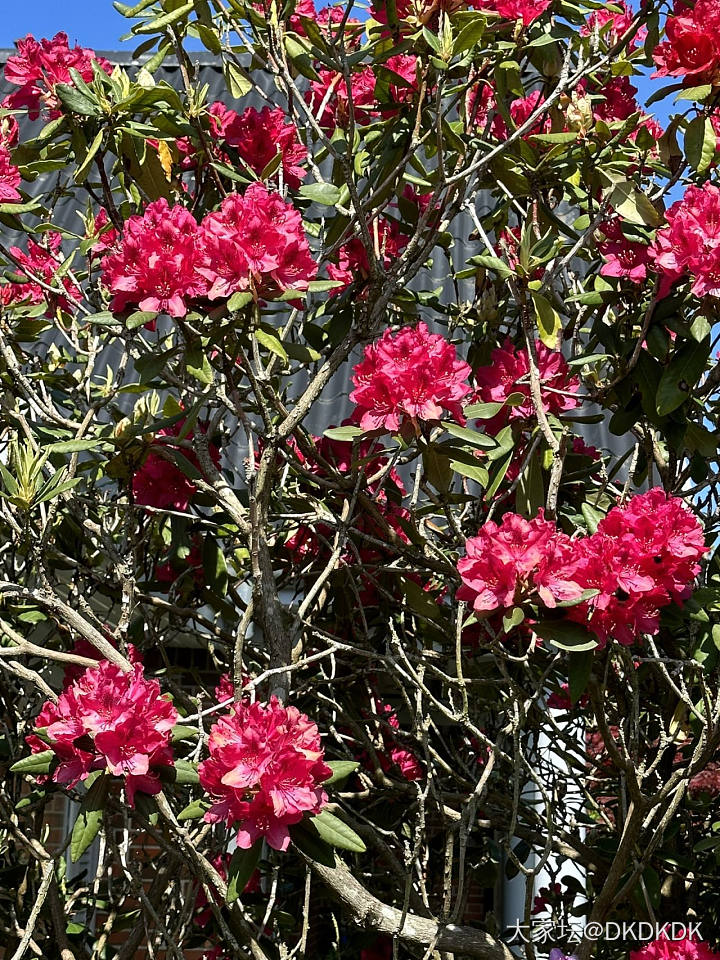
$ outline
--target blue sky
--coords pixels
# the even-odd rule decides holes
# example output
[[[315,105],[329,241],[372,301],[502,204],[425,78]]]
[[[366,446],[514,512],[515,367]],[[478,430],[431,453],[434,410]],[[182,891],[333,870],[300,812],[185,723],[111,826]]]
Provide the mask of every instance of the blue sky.
[[[110,0],[34,0],[26,5],[20,0],[5,0],[0,18],[0,47],[5,48],[11,47],[15,39],[31,33],[38,37],[50,37],[61,30],[66,30],[71,41],[99,49],[120,49],[119,37],[126,33],[131,22],[122,17],[114,8]],[[128,43],[121,45],[132,50],[132,43]]]
[[[26,6],[21,0],[5,0],[0,18],[0,48],[11,47],[14,40],[30,32],[37,37],[50,37],[60,30],[66,30],[72,42],[102,50],[132,49],[138,44],[131,40],[121,44],[118,39],[128,31],[131,22],[122,17],[113,7],[111,0],[34,0]],[[632,80],[639,88],[639,101],[654,91],[658,82],[643,78]],[[667,123],[668,110],[672,101],[672,97],[666,102],[661,102],[653,106],[653,111],[661,123]]]

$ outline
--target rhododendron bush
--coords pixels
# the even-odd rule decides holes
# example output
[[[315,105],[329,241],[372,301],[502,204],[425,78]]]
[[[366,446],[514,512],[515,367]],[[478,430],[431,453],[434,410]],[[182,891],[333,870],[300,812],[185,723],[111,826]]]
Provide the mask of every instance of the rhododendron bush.
[[[5,57],[0,94],[0,543],[0,956],[7,960],[398,959],[714,958],[720,948],[720,569],[715,552],[720,510],[720,0],[635,5],[584,0],[376,0],[319,7],[311,0],[149,0],[119,9],[135,56],[114,64],[88,47],[89,38],[24,36]],[[696,925],[676,942],[656,932],[600,937],[589,931],[639,923]]]

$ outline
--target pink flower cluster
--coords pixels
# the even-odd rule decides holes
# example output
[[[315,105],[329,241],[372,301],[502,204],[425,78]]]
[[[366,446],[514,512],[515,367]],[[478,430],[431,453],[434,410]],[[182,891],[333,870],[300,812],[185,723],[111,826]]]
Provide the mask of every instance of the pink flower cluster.
[[[539,516],[529,521],[515,514],[506,514],[499,525],[490,520],[480,530],[477,537],[468,539],[465,544],[466,554],[458,563],[458,569],[463,583],[457,593],[458,600],[467,601],[477,613],[485,614],[498,609],[508,609],[527,600],[539,600],[545,607],[554,608],[558,602],[577,600],[582,594],[582,588],[575,582],[574,543],[567,535],[558,530],[553,522],[545,520],[541,510]]]
[[[78,300],[82,298],[81,289],[66,275],[58,280],[55,275],[63,260],[61,249],[62,235],[54,230],[45,235],[44,246],[29,238],[27,252],[17,247],[11,247],[10,252],[17,261],[10,264],[10,269],[20,276],[27,275],[27,282],[16,281],[0,286],[0,303],[7,305],[24,303],[37,304],[45,301],[47,305],[46,315],[52,317],[58,308],[68,312],[72,311],[73,307],[67,296],[44,289],[41,283],[54,289],[63,288],[69,297]]]
[[[702,527],[680,498],[667,496],[661,488],[655,488],[632,498],[625,505],[613,508],[600,523],[595,534],[577,541],[577,580],[584,589],[599,590],[598,596],[568,611],[569,618],[587,624],[603,644],[611,637],[625,645],[632,644],[641,633],[656,634],[659,628],[660,610],[672,602],[681,604],[690,597],[692,583],[700,571],[699,561],[706,551]]]
[[[248,107],[241,115],[219,102],[214,102],[209,109],[210,126],[217,140],[236,151],[240,157],[259,177],[279,153],[285,183],[292,189],[297,189],[307,172],[302,165],[307,157],[307,149],[299,139],[296,126],[287,119],[282,109],[266,107],[259,111],[253,107]]]
[[[134,474],[132,483],[133,495],[136,503],[158,509],[172,509],[182,512],[186,511],[192,498],[198,490],[197,486],[175,463],[156,452],[151,448],[141,466]],[[164,437],[179,437],[186,421],[182,420],[171,426],[159,430],[155,438],[156,442]],[[179,451],[198,471],[202,472],[197,456],[190,450],[183,449]],[[215,466],[220,466],[220,453],[216,446],[209,444],[208,449]],[[191,430],[185,435],[184,440],[192,441],[195,432]]]
[[[192,214],[180,205],[169,206],[166,199],[162,198],[148,205],[142,216],[132,216],[126,221],[118,246],[102,260],[103,280],[113,294],[112,311],[120,312],[131,306],[137,306],[141,310],[167,313],[175,317],[182,317],[187,313],[188,301],[202,297],[206,290],[206,285],[197,271],[198,251],[198,225]]]
[[[19,170],[12,162],[10,150],[17,144],[19,133],[18,124],[14,117],[10,116],[0,120],[0,202],[19,202],[22,198],[18,188],[21,182],[21,176]]]
[[[477,386],[476,401],[486,403],[505,403],[513,393],[519,402],[512,406],[506,406],[498,415],[487,422],[487,432],[492,433],[509,421],[531,421],[535,416],[530,390],[530,364],[527,348],[514,346],[508,337],[502,347],[493,348],[489,364],[475,370],[475,379]],[[577,407],[581,400],[576,396],[579,389],[579,379],[572,375],[569,366],[562,353],[549,349],[540,341],[536,341],[537,364],[541,387],[542,405],[545,412],[558,416]]]
[[[331,776],[331,770],[323,761],[324,751],[316,724],[294,707],[283,707],[275,697],[268,704],[250,703],[246,700],[236,703],[228,715],[220,718],[211,729],[208,741],[210,757],[199,765],[200,782],[213,801],[212,806],[205,816],[207,822],[225,822],[228,827],[238,826],[237,845],[247,850],[262,836],[276,850],[286,850],[290,841],[288,827],[299,822],[306,813],[313,815],[318,814],[328,800],[321,784]]]
[[[8,58],[5,67],[5,81],[20,88],[6,97],[1,105],[11,109],[27,109],[30,119],[36,119],[44,109],[50,118],[60,115],[60,101],[54,88],[59,84],[74,86],[70,70],[76,70],[87,84],[93,80],[93,64],[110,75],[113,66],[106,60],[98,57],[94,51],[78,46],[70,48],[67,34],[59,32],[51,39],[42,39],[38,41],[30,34],[16,42],[17,53]]]
[[[716,83],[720,75],[720,2],[716,0],[698,0],[694,3],[687,3],[679,0],[675,4],[675,13],[665,21],[665,40],[654,49],[653,56],[657,69],[652,77],[683,77],[691,84]]]
[[[720,955],[711,949],[707,943],[698,939],[695,935],[685,936],[681,939],[670,939],[663,933],[659,938],[636,951],[630,951],[630,960],[717,960]]]
[[[357,405],[356,415],[363,430],[385,430],[395,432],[408,423],[418,426],[418,421],[439,421],[445,412],[460,423],[465,423],[462,411],[462,400],[471,390],[466,381],[470,371],[469,365],[458,359],[455,347],[440,335],[430,333],[426,324],[421,322],[415,327],[405,327],[393,334],[388,328],[380,339],[366,347],[363,359],[354,367],[353,380],[355,387],[349,398]]]
[[[598,250],[605,261],[599,273],[603,276],[617,278],[624,277],[635,283],[640,284],[646,279],[650,260],[649,246],[643,243],[630,240],[624,236],[620,223],[617,219],[612,219],[603,224],[601,228],[605,239],[598,243]]]
[[[692,292],[699,296],[709,295],[720,296],[720,188],[711,183],[707,183],[700,187],[690,184],[682,198],[671,205],[666,214],[668,226],[659,230],[649,252],[655,268],[664,278],[668,285],[688,273],[692,276]]]
[[[541,516],[530,521],[508,513],[500,525],[488,521],[476,537],[466,541],[466,556],[457,563],[463,583],[456,596],[469,602],[475,611],[483,615],[534,599],[551,609],[559,602],[578,600],[586,590],[596,594],[566,609],[568,619],[587,625],[603,646],[610,638],[629,646],[642,634],[658,633],[660,610],[671,603],[681,604],[690,596],[692,584],[700,570],[699,561],[706,551],[701,524],[679,498],[668,496],[661,488],[654,488],[611,510],[592,535],[572,540]]]
[[[173,764],[169,733],[179,717],[171,701],[162,695],[157,680],[145,678],[142,664],[135,662],[131,671],[125,672],[109,661],[101,661],[98,666],[89,668],[63,691],[56,703],[46,702],[37,718],[36,727],[45,733],[47,742],[34,734],[26,738],[34,754],[51,748],[59,761],[52,780],[70,787],[85,779],[93,771],[106,770],[115,776],[123,777],[128,801],[133,806],[136,791],[156,795],[161,789],[158,771]]]
[[[483,0],[482,7],[497,13],[501,18],[512,21],[521,20],[524,26],[528,26],[541,16],[551,4],[553,0]]]
[[[149,205],[143,215],[128,218],[117,247],[102,260],[103,281],[113,295],[111,307],[116,313],[134,305],[143,310],[168,313],[172,317],[184,317],[193,301],[228,299],[234,292],[250,290],[257,298],[273,298],[288,290],[305,291],[318,270],[311,256],[300,214],[277,193],[269,192],[262,183],[254,183],[241,195],[234,193],[225,197],[217,211],[208,214],[199,225],[190,212],[180,205],[169,206],[164,197]]]

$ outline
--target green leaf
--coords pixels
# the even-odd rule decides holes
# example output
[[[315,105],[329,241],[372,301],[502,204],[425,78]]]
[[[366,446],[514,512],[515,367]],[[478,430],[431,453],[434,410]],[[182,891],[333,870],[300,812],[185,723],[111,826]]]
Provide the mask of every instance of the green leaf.
[[[202,818],[209,808],[210,806],[207,802],[201,799],[193,801],[180,811],[177,818],[180,821]]]
[[[97,438],[93,439],[79,439],[63,441],[51,444],[45,448],[46,452],[50,454],[57,453],[72,453],[90,450],[104,442],[102,438]]]
[[[188,346],[185,356],[185,364],[187,372],[198,381],[204,384],[209,384],[213,382],[214,376],[214,372],[209,360],[206,352],[202,345],[198,343],[194,343]]]
[[[55,84],[54,91],[57,95],[64,106],[74,113],[85,116],[97,116],[101,115],[102,111],[99,105],[80,92],[73,86],[62,84]]]
[[[343,286],[342,281],[320,279],[308,282],[308,292],[312,293],[317,292],[325,292]]]
[[[562,330],[562,322],[560,316],[547,299],[536,291],[530,290],[531,296],[533,300],[540,339],[544,345],[551,349],[557,349],[559,335]]]
[[[132,32],[141,34],[158,32],[180,20],[192,11],[194,7],[194,0],[190,0],[175,10],[154,19],[146,23],[134,26]]]
[[[481,266],[497,273],[501,278],[506,279],[515,275],[514,271],[502,260],[496,257],[483,255],[479,255],[469,258],[468,262],[474,266]]]
[[[326,764],[332,769],[332,774],[324,783],[325,787],[331,785],[345,779],[353,773],[361,764],[355,761],[330,761]]]
[[[202,24],[196,24],[200,39],[204,46],[212,53],[218,56],[222,54],[222,45],[220,39],[214,29]]]
[[[480,403],[472,404],[464,408],[463,413],[467,419],[491,419],[497,415],[505,406],[505,402],[494,402],[490,403]]]
[[[83,799],[72,832],[70,849],[72,862],[77,862],[95,839],[102,824],[103,812],[111,778],[103,774],[95,780]]]
[[[239,311],[253,301],[253,294],[249,291],[238,291],[230,297],[227,304],[227,308],[231,312]]]
[[[713,87],[709,84],[683,88],[676,96],[674,102],[676,103],[682,100],[686,100],[703,102],[713,91]]]
[[[157,318],[158,313],[154,311],[135,311],[126,319],[126,325],[127,329],[131,330],[144,325],[153,321]]]
[[[576,132],[566,131],[568,132],[562,132],[542,134],[532,134],[529,139],[534,142],[550,144],[567,144],[577,141],[578,137]]]
[[[576,651],[594,650],[598,645],[598,640],[589,630],[579,623],[563,620],[546,620],[534,624],[533,630],[540,638],[563,650]]]
[[[595,656],[592,649],[578,652],[570,652],[568,660],[568,675],[570,699],[573,706],[577,703],[587,687],[592,672]]]
[[[206,534],[203,546],[203,571],[207,585],[218,597],[223,597],[227,594],[228,584],[228,571],[223,552],[214,537]]]
[[[710,351],[710,337],[699,343],[692,341],[685,343],[673,357],[668,367],[664,371],[657,386],[656,405],[658,415],[665,416],[680,407],[690,396],[705,368]]]
[[[430,483],[434,486],[436,490],[442,493],[446,492],[449,488],[452,478],[452,474],[449,457],[433,447],[428,447],[423,450],[422,459],[424,473]]]
[[[521,607],[516,606],[511,609],[509,613],[503,616],[502,623],[504,633],[508,634],[515,627],[522,623],[526,617]]]
[[[326,810],[322,810],[319,814],[312,818],[312,823],[322,839],[334,847],[360,853],[365,852],[366,847],[363,841],[351,828],[335,815]]]
[[[516,512],[530,519],[536,516],[539,509],[545,505],[545,490],[541,459],[536,453],[528,462],[519,480],[516,496]]]
[[[176,784],[192,784],[199,783],[199,777],[197,769],[198,764],[187,760],[176,760],[174,766],[175,775],[174,779]]]
[[[231,60],[227,60],[224,64],[223,69],[228,88],[233,98],[238,99],[242,99],[252,88],[252,82],[247,75],[245,71]]]
[[[334,207],[338,204],[341,196],[341,189],[330,183],[315,183],[301,186],[298,192],[301,196],[309,199],[314,202],[322,205]]]
[[[19,214],[36,211],[40,205],[38,201],[34,200],[23,203],[0,203],[0,213],[5,214]]]
[[[96,135],[91,144],[85,157],[75,171],[74,176],[76,183],[80,184],[84,182],[89,172],[92,163],[102,144],[104,134],[104,130],[101,129]]]
[[[630,181],[622,181],[615,184],[609,194],[608,200],[620,216],[632,223],[649,226],[659,226],[663,219],[646,195],[640,191]]]
[[[591,534],[595,533],[600,522],[604,518],[605,514],[588,504],[583,502],[581,509],[582,514],[589,532]]]
[[[198,728],[180,724],[176,724],[172,729],[171,734],[172,741],[175,742],[197,738],[199,733]]]
[[[357,437],[363,436],[365,432],[361,427],[348,425],[330,428],[324,431],[324,437],[335,440],[344,441],[351,441]]]
[[[331,867],[335,865],[335,857],[332,847],[322,839],[312,820],[303,820],[297,824],[290,826],[289,831],[293,844],[306,856],[311,860]]]
[[[258,865],[262,848],[262,841],[257,841],[250,849],[236,849],[233,855],[228,868],[228,885],[226,903],[231,904],[241,896]]]
[[[487,468],[478,464],[471,464],[451,459],[450,464],[451,470],[456,473],[478,483],[484,487],[488,483],[489,473]]]
[[[464,24],[457,37],[453,46],[453,55],[457,55],[472,48],[484,34],[486,25],[486,20],[482,15],[477,15]]]
[[[442,426],[453,436],[465,441],[472,446],[481,449],[495,449],[498,445],[494,437],[481,433],[470,428],[464,427],[450,421],[443,421]]]
[[[700,115],[691,122],[685,132],[684,141],[686,157],[691,166],[699,173],[704,173],[710,166],[716,151],[717,137],[710,118]]]
[[[288,362],[289,358],[282,344],[276,334],[263,329],[257,329],[254,333],[256,340],[267,349],[281,358],[284,362]]]
[[[31,775],[41,775],[49,772],[55,753],[51,750],[47,750],[23,758],[17,761],[9,768],[12,773],[25,773]]]
[[[286,33],[283,38],[287,54],[296,70],[301,74],[311,80],[316,81],[320,79],[313,64],[313,61],[306,47],[301,44],[297,39]]]

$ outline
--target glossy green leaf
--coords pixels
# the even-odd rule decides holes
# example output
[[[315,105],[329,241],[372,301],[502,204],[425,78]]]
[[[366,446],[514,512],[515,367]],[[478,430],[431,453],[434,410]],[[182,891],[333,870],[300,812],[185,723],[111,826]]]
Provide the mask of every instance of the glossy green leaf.
[[[72,862],[77,862],[83,854],[93,842],[98,834],[102,825],[103,813],[109,788],[110,778],[104,774],[96,779],[90,787],[83,799],[72,831],[70,849]]]

